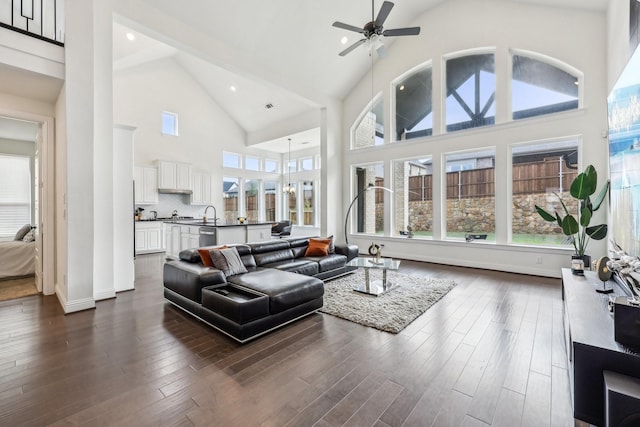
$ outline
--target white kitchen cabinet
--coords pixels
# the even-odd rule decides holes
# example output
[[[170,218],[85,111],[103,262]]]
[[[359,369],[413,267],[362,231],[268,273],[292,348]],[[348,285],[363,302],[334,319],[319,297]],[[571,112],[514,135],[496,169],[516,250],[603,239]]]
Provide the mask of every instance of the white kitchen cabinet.
[[[186,163],[174,162],[160,160],[157,162],[158,166],[158,188],[161,190],[186,191],[190,191],[192,183],[191,170],[191,165]]]
[[[158,192],[157,171],[156,167],[134,166],[135,204],[158,204]]]
[[[192,186],[191,205],[211,205],[213,200],[212,193],[212,175],[210,174],[199,172],[192,172]]]
[[[165,223],[164,225],[165,235],[165,242],[167,255],[178,257],[181,249],[181,225]]]
[[[165,251],[163,236],[163,229],[162,222],[156,221],[137,221],[135,224],[135,248],[136,254],[152,253]]]
[[[199,227],[195,226],[181,225],[181,250],[187,249],[198,248],[199,246]]]

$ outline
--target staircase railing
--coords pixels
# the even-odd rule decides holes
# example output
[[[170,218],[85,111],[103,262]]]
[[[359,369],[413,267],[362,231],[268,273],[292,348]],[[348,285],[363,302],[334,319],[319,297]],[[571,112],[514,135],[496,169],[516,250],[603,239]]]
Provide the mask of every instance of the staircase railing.
[[[45,41],[64,47],[64,0],[0,0],[0,27],[12,30]]]

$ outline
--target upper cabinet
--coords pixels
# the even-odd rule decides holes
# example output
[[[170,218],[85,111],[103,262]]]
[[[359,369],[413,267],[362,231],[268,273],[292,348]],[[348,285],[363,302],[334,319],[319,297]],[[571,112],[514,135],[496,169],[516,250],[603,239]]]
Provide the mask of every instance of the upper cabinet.
[[[192,178],[191,165],[185,163],[173,162],[160,160],[157,162],[158,168],[158,190],[179,191],[189,192],[192,190],[191,185]]]
[[[212,176],[213,175],[201,172],[193,172],[192,177],[192,184],[191,205],[209,205],[213,203],[212,190]]]
[[[158,204],[158,198],[157,169],[153,167],[134,166],[134,180],[135,204]]]

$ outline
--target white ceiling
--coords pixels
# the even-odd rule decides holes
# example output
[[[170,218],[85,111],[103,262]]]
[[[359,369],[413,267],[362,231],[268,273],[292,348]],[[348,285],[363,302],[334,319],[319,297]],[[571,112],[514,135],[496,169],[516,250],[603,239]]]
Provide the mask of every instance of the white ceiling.
[[[250,0],[234,1],[212,0],[191,0],[187,2],[177,2],[173,0],[140,0],[148,6],[177,19],[196,31],[201,32],[243,58],[251,58],[252,64],[260,64],[240,73],[229,71],[237,68],[237,64],[209,63],[138,33],[135,42],[130,42],[125,37],[127,27],[114,23],[114,67],[116,71],[149,61],[170,56],[205,89],[208,94],[220,105],[249,133],[319,107],[314,101],[291,92],[299,88],[298,93],[317,93],[339,100],[343,99],[372,65],[366,48],[360,48],[345,57],[339,57],[338,53],[360,38],[359,34],[332,27],[332,23],[337,20],[360,27],[371,20],[371,0]],[[414,19],[440,3],[459,0],[397,0],[385,24],[385,29],[411,26]],[[605,11],[609,0],[501,0],[512,3],[526,3],[558,7]],[[382,0],[375,0],[374,10],[377,15]],[[273,103],[275,108],[265,111],[264,104]],[[343,36],[350,37],[346,45],[340,44]],[[394,41],[387,37],[384,43],[388,46]],[[268,82],[278,80],[280,87]],[[232,84],[237,89],[234,93],[229,89]]]

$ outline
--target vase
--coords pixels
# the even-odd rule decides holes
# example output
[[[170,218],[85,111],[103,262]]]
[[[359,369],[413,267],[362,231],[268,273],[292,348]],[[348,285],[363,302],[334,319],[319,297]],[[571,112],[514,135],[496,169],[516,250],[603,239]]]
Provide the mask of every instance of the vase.
[[[584,275],[584,269],[585,265],[584,261],[583,256],[577,255],[572,255],[571,266],[571,268],[572,274],[577,275]]]

